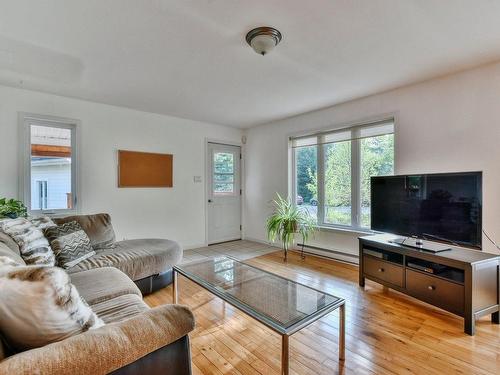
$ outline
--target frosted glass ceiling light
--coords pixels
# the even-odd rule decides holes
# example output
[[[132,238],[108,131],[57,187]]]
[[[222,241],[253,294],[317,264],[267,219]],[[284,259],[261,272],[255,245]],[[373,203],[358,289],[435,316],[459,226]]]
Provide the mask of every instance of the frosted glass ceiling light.
[[[246,40],[248,44],[252,47],[255,52],[263,56],[268,53],[281,41],[282,37],[281,33],[277,29],[270,27],[258,27],[248,32],[246,36]]]

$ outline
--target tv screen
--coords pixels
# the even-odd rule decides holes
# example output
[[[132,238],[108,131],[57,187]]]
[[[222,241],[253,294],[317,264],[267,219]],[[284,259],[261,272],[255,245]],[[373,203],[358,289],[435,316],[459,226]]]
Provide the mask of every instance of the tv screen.
[[[387,176],[371,177],[371,230],[406,236],[415,236],[425,239],[481,249],[482,229],[482,172],[469,172],[465,173],[455,173]]]

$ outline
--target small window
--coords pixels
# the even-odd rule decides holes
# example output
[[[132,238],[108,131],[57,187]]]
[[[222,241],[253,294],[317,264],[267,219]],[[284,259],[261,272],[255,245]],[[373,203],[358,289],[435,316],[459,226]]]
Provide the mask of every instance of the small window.
[[[55,120],[32,116],[24,116],[22,125],[24,131],[23,142],[25,173],[22,186],[25,204],[32,213],[43,212],[48,214],[53,213],[69,213],[75,211],[76,203],[76,122]]]
[[[213,169],[213,190],[214,194],[230,194],[234,193],[234,153],[218,152],[214,152]]]

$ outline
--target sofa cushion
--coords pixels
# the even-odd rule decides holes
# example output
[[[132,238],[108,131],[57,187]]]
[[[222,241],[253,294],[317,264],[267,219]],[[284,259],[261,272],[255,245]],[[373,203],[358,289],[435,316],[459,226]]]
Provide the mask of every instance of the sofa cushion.
[[[43,235],[42,230],[51,226],[55,226],[51,219],[45,216],[40,217],[28,219],[24,218],[8,219],[4,219],[0,220],[0,229],[14,240],[19,247],[21,256],[27,264],[46,265],[55,266],[55,257],[51,248],[47,240]]]
[[[115,267],[122,271],[134,281],[164,272],[180,262],[182,258],[182,250],[178,243],[169,240],[159,239],[139,239],[116,242],[114,248],[100,251],[96,255],[81,262],[67,271],[71,273],[91,269],[103,267]]]
[[[126,294],[93,305],[92,308],[100,319],[102,319],[106,324],[110,323],[119,322],[135,316],[150,309],[143,301],[142,298],[135,294]]]
[[[3,256],[7,257],[11,259],[17,263],[22,265],[26,265],[24,261],[19,254],[19,253],[12,251],[12,249],[4,243],[5,242],[0,241],[0,257]]]
[[[96,254],[91,245],[89,237],[77,221],[72,221],[58,226],[46,228],[43,232],[45,236],[49,241],[56,258],[57,264],[61,267],[66,268],[70,268],[82,261]]]
[[[134,294],[142,298],[140,291],[133,281],[122,272],[115,268],[109,267],[104,267],[81,272],[74,273],[70,275],[72,283],[78,290],[80,294],[87,302],[90,306],[122,295],[130,294]]]
[[[0,262],[0,323],[0,331],[10,346],[18,350],[25,350],[40,347],[88,330],[102,326],[103,322],[98,318],[92,310],[81,298],[77,290],[71,283],[68,274],[58,267],[34,266],[16,266],[10,258],[1,257]]]
[[[0,243],[2,243],[5,245],[16,254],[20,256],[21,255],[19,246],[17,244],[12,237],[7,234],[1,230],[0,231]]]
[[[149,354],[176,341],[194,329],[194,317],[190,310],[186,307],[178,305],[162,305],[146,311],[138,315],[124,321],[106,325],[99,329],[90,331],[71,337],[66,340],[48,345],[44,347],[14,355],[0,362],[0,374],[12,374],[69,375],[108,374],[135,361],[143,358],[146,363],[151,364]],[[177,374],[173,368],[168,374]],[[156,373],[152,371],[142,373]]]
[[[8,356],[7,347],[4,341],[3,337],[0,336],[0,362],[5,358]]]
[[[110,215],[104,213],[89,215],[79,215],[60,218],[55,218],[54,221],[58,226],[72,221],[78,222],[90,239],[91,244],[94,250],[106,249],[112,247],[115,241],[115,233],[111,221]]]

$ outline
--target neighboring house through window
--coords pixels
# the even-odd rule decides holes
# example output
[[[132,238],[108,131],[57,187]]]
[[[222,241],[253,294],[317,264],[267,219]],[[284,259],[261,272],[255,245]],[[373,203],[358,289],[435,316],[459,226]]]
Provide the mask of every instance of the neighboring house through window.
[[[293,164],[293,193],[297,203],[312,216],[316,219],[319,226],[361,229],[370,228],[370,176],[389,175],[394,174],[394,119],[390,119],[333,131],[323,132],[312,135],[291,138]]]
[[[23,156],[22,160],[24,173],[21,177],[21,193],[24,198],[24,202],[31,213],[71,213],[76,212],[77,204],[77,162],[76,153],[77,121],[65,119],[25,114],[21,114],[22,138],[22,144]]]
[[[35,181],[36,189],[35,198],[32,202],[32,208],[35,207],[41,209],[39,210],[47,209],[48,193],[48,184],[46,180],[42,181],[39,180]]]

